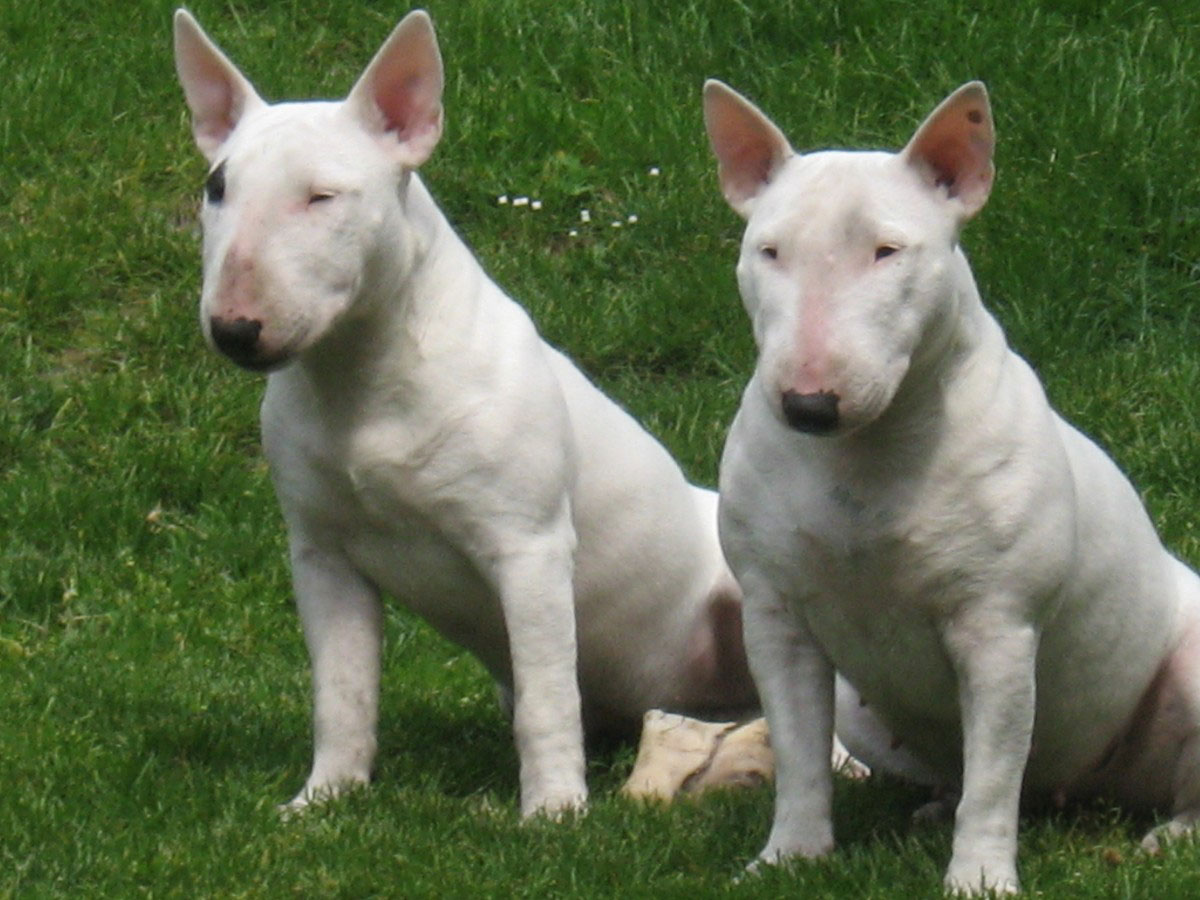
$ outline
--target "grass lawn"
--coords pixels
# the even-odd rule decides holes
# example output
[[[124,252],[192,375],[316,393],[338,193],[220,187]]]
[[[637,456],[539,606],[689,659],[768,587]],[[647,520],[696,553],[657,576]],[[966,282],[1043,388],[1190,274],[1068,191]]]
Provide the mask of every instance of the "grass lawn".
[[[614,796],[633,759],[630,748],[606,748],[592,758],[592,812],[575,823],[518,825],[515,751],[481,666],[398,609],[388,615],[379,773],[373,788],[286,823],[273,810],[302,784],[310,757],[307,661],[289,595],[283,530],[258,447],[256,411],[262,383],[206,350],[196,324],[199,266],[195,213],[205,166],[193,147],[170,55],[169,2],[3,0],[0,28],[0,535],[0,896],[933,897],[949,853],[949,826],[911,831],[907,817],[924,795],[886,780],[837,785],[838,855],[736,884],[732,879],[765,841],[772,801],[767,789],[643,810]],[[741,224],[719,198],[701,122],[700,83],[716,75],[759,102],[801,147],[902,145],[923,116],[957,84],[977,76],[989,84],[998,126],[998,182],[989,205],[964,236],[983,295],[1065,414],[1102,442],[1137,483],[1170,547],[1200,565],[1200,4],[1075,0],[797,2],[430,0],[448,70],[446,137],[424,172],[436,197],[494,276],[529,308],[544,331],[668,444],[696,480],[713,484],[720,447],[754,354],[732,275]],[[270,99],[342,95],[406,7],[376,2],[197,2],[192,10]],[[1200,846],[1184,844],[1150,860],[1133,849],[1147,823],[1101,804],[1025,815],[1019,864],[1028,893],[1050,897],[1200,897]],[[540,198],[541,210],[496,203],[499,195]]]

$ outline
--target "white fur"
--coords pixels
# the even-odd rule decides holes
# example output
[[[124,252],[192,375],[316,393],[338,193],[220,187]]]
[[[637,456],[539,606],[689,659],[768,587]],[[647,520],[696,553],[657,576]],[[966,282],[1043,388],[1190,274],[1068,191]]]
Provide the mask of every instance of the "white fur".
[[[199,147],[213,165],[204,210],[204,280],[199,311],[206,335],[244,367],[270,371],[262,412],[263,442],[288,529],[295,591],[313,666],[315,751],[312,771],[293,807],[368,779],[375,755],[382,593],[397,597],[479,658],[511,698],[524,815],[578,807],[585,802],[583,726],[635,728],[650,707],[740,714],[757,706],[740,639],[740,595],[718,548],[715,494],[690,486],[665,450],[538,335],[526,314],[493,283],[456,235],[413,170],[429,156],[442,130],[442,65],[429,17],[416,11],[400,23],[344,101],[267,104],[182,9],[175,16],[176,59]]]
[[[1200,579],[1163,548],[1132,486],[1098,447],[1052,412],[1034,372],[1009,349],[999,326],[983,306],[958,241],[959,228],[985,203],[992,181],[993,120],[980,83],[964,85],[933,112],[902,153],[827,152],[797,155],[761,111],[717,81],[706,84],[705,113],[726,197],[747,220],[737,277],[759,349],[759,359],[726,444],[720,474],[722,544],[745,593],[746,643],[779,758],[775,820],[761,860],[824,854],[833,847],[827,745],[830,722],[794,710],[830,710],[834,666],[850,681],[918,764],[904,774],[961,789],[946,885],[954,891],[1017,890],[1016,829],[1021,790],[1078,796],[1103,794],[1174,815],[1158,834],[1178,834],[1200,814]],[[836,422],[792,407],[784,394],[837,397]],[[873,765],[888,768],[840,721],[845,744]]]

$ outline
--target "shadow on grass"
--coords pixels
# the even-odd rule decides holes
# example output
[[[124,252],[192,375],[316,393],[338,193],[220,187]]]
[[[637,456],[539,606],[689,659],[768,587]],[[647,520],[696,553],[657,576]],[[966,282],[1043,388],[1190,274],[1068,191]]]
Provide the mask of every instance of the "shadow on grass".
[[[228,778],[278,786],[280,802],[300,787],[310,768],[312,748],[310,717],[294,709],[270,709],[229,700],[212,701],[201,711],[190,710],[167,699],[137,699],[118,709],[110,705],[106,718],[137,724],[138,738],[126,755],[133,775],[155,769],[165,772],[207,773],[216,781]],[[458,799],[485,791],[517,796],[517,761],[508,727],[498,707],[483,717],[472,716],[470,708],[450,712],[441,704],[414,697],[383,711],[374,782],[400,786],[415,785]]]
[[[869,852],[880,846],[908,845],[942,863],[948,862],[954,822],[952,808],[939,820],[915,822],[912,815],[931,798],[930,790],[879,774],[860,782],[838,779],[835,783],[834,814],[839,846],[850,853]],[[1097,854],[1137,859],[1140,839],[1160,820],[1153,812],[1129,810],[1103,798],[1073,801],[1060,805],[1044,795],[1022,800],[1018,832],[1023,853],[1043,845],[1048,853],[1067,836],[1071,843],[1083,847],[1094,847]]]
[[[443,696],[405,696],[381,714],[379,753],[375,777],[376,782],[418,783],[447,796],[461,798],[487,791],[515,798],[518,790],[518,764],[509,724],[498,703],[474,696],[457,699]]]

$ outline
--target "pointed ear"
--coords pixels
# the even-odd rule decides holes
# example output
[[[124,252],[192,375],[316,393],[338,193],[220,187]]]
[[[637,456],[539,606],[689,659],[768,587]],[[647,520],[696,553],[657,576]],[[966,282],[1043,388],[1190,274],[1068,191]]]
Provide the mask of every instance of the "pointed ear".
[[[371,132],[377,135],[397,161],[409,168],[416,168],[429,157],[442,134],[443,114],[441,102],[444,80],[442,63],[432,23],[426,11],[416,10],[406,16],[396,27],[367,67],[345,100],[348,110]]]
[[[945,190],[946,196],[960,205],[962,221],[976,215],[986,202],[994,180],[993,156],[995,139],[993,122],[986,89],[982,82],[974,81],[960,87],[942,102],[921,125],[902,153],[902,157],[920,172],[923,178],[933,187]]]
[[[187,10],[180,8],[174,13],[174,51],[176,68],[192,118],[194,139],[202,153],[211,163],[238,122],[247,112],[265,105],[250,83],[207,36]]]
[[[782,164],[795,153],[783,133],[752,103],[720,81],[710,78],[704,85],[703,99],[705,124],[712,149],[719,162],[719,180],[724,197],[733,209],[745,218],[749,216],[755,198],[772,179]]]

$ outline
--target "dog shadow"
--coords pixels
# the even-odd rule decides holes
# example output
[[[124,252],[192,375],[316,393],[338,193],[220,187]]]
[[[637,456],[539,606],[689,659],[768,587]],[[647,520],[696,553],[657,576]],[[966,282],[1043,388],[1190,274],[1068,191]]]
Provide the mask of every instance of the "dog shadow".
[[[931,790],[886,774],[876,773],[866,780],[835,779],[834,819],[840,847],[865,852],[879,846],[919,846],[932,860],[943,860],[950,851],[954,825],[953,804],[939,817],[913,815],[930,804]],[[1157,822],[1154,812],[1129,810],[1105,799],[1071,800],[1060,804],[1047,797],[1035,796],[1022,799],[1018,832],[1022,851],[1037,854],[1043,845],[1048,853],[1061,846],[1065,836],[1081,847],[1093,846],[1110,863],[1136,859],[1141,836]]]

